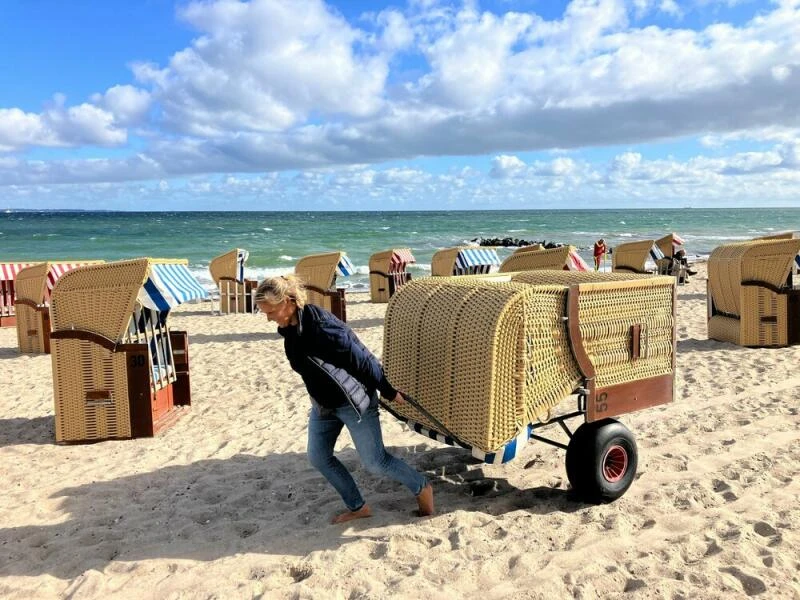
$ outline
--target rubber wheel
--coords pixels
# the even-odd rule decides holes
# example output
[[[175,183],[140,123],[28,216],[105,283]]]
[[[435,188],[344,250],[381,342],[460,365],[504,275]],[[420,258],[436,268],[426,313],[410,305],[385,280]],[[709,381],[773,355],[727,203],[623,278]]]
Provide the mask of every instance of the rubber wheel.
[[[613,419],[605,419],[597,422],[582,424],[575,432],[569,443],[566,454],[566,467],[567,475],[574,492],[584,501],[594,503],[610,502],[622,496],[632,484],[638,466],[638,456],[635,440],[630,430],[621,423]]]

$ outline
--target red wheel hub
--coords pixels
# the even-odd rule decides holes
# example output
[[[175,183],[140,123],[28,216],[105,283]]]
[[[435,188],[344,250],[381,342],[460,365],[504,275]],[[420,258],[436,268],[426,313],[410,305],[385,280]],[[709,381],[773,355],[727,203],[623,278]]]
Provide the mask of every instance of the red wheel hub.
[[[625,448],[619,445],[614,445],[609,448],[604,457],[602,463],[603,475],[606,480],[611,483],[615,483],[621,480],[627,471],[628,465],[628,453]]]

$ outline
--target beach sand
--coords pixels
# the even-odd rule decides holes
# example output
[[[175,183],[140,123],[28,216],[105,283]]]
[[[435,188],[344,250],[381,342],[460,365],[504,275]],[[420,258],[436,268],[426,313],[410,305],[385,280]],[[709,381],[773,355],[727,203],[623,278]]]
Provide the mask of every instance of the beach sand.
[[[636,437],[640,453],[638,475],[630,490],[616,502],[599,506],[583,504],[570,496],[562,450],[533,441],[510,464],[494,466],[473,462],[463,450],[429,441],[383,412],[384,438],[391,451],[427,473],[434,483],[437,516],[416,518],[414,497],[397,483],[374,477],[361,468],[348,435],[341,435],[339,456],[351,468],[373,510],[374,517],[333,527],[328,520],[343,507],[336,493],[308,463],[305,454],[308,401],[300,378],[288,368],[275,327],[260,315],[211,316],[208,304],[184,305],[172,313],[171,326],[189,331],[193,406],[182,418],[156,438],[62,446],[54,444],[51,357],[18,354],[15,328],[0,328],[0,463],[4,491],[0,496],[0,598],[340,598],[344,599],[665,598],[800,598],[800,369],[800,348],[747,349],[706,339],[706,277],[702,271],[678,291],[678,346],[675,403],[621,417]],[[372,305],[366,293],[348,296],[348,321],[369,348],[381,355],[385,305]],[[553,438],[567,439],[556,426]]]

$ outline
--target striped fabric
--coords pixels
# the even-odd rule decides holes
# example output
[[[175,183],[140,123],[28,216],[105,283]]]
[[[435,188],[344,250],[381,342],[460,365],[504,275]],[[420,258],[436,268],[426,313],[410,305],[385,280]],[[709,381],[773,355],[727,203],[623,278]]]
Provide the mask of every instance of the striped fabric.
[[[78,262],[76,263],[51,263],[47,276],[47,295],[49,295],[59,278],[69,271],[90,263],[82,262]]]
[[[0,263],[0,281],[14,281],[19,271],[27,267],[38,263]]]
[[[672,235],[672,241],[673,247],[676,247],[681,246],[685,243],[683,238],[682,238],[677,234],[673,232]]]
[[[573,271],[580,271],[584,272],[591,271],[589,267],[582,258],[577,252],[576,250],[571,250],[568,256],[567,261],[564,267],[564,270]]]
[[[425,426],[410,420],[404,416],[393,411],[391,407],[384,403],[383,407],[399,420],[405,423],[416,432],[429,438],[448,445],[461,447],[470,450],[472,456],[477,459],[489,464],[503,464],[513,460],[529,440],[533,431],[533,426],[529,424],[523,428],[517,436],[495,452],[486,453],[455,438],[447,436]]]
[[[343,254],[340,259],[337,265],[336,270],[336,276],[349,276],[355,273],[355,267],[347,256]]]
[[[176,263],[151,264],[149,276],[138,294],[138,299],[143,306],[160,311],[166,311],[184,302],[194,299],[208,298],[208,293],[192,275],[184,264]]]
[[[407,264],[416,262],[415,258],[409,249],[395,249],[393,252],[390,264],[389,272],[394,272],[403,271]]]
[[[473,267],[489,267],[501,264],[499,258],[494,248],[466,248],[461,250],[456,258],[455,265],[455,269],[459,272],[467,272]]]
[[[244,265],[249,255],[249,251],[242,249],[237,249],[237,257],[236,278],[237,282],[242,283],[244,282]]]
[[[650,256],[654,261],[659,260],[665,258],[665,256],[661,249],[655,244],[653,244],[649,251]]]

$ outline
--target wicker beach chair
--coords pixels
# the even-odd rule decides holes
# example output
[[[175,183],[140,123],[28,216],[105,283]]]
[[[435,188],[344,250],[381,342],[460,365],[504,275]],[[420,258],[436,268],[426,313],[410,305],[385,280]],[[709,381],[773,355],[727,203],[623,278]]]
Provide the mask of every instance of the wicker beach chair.
[[[754,238],[753,242],[754,241],[765,240],[778,240],[797,239],[799,236],[798,232],[794,231],[786,231],[778,233]]]
[[[431,265],[432,276],[447,276],[481,274],[489,273],[493,267],[499,266],[500,261],[494,248],[482,247],[454,247],[440,250],[433,254]]]
[[[180,408],[191,405],[189,378],[188,339],[186,332],[170,331],[167,323],[170,310],[179,303],[209,296],[187,269],[187,261],[143,258],[84,267],[65,274],[54,287],[51,300],[53,385],[55,408],[55,430],[57,442],[82,442],[152,436],[183,414]]]
[[[411,279],[411,274],[406,270],[407,265],[416,261],[409,248],[393,249],[378,252],[372,255],[369,260],[370,290],[371,302],[376,303],[387,303],[394,292]]]
[[[530,437],[546,441],[533,432],[545,423],[563,423],[564,419],[582,415],[593,428],[605,427],[609,417],[672,401],[675,358],[675,278],[618,273],[541,270],[506,274],[502,277],[481,276],[428,278],[410,282],[391,299],[386,314],[383,356],[387,377],[410,401],[385,406],[398,418],[408,423],[414,430],[444,442],[469,448],[474,457],[494,464],[512,460]],[[555,408],[566,398],[577,393],[579,410],[569,414]],[[568,466],[575,462],[568,449]]]
[[[709,258],[707,291],[708,311],[708,335],[710,339],[725,341],[744,346],[784,346],[800,343],[800,291],[796,275],[796,258],[800,249],[800,239],[777,239],[752,241],[721,246],[715,249]]]
[[[517,251],[505,259],[499,268],[499,272],[506,272],[536,270],[544,269],[548,270],[561,269],[572,271],[590,271],[589,267],[581,257],[574,246],[566,246],[548,249]]]
[[[668,260],[671,262],[664,254],[654,240],[642,240],[620,244],[613,248],[612,257],[612,272],[626,272],[643,274],[650,273],[657,273]],[[651,258],[656,265],[656,270],[647,269],[646,262]]]
[[[209,263],[209,270],[212,278],[217,286],[219,293],[219,306],[221,314],[238,313],[250,313],[254,312],[253,294],[258,282],[254,280],[244,279],[244,266],[249,254],[247,250],[237,248],[216,257]]]
[[[655,259],[657,273],[663,275],[672,275],[676,277],[679,284],[685,284],[688,280],[688,269],[685,263],[685,259],[682,261],[675,257],[676,253],[683,248],[684,240],[676,232],[672,232],[655,241],[655,243],[664,255],[664,259]]]
[[[295,273],[303,282],[308,294],[307,298],[308,302],[319,306],[328,310],[340,319],[346,322],[346,301],[344,288],[336,288],[336,276],[351,276],[356,270],[345,253],[339,251],[329,253],[305,256],[298,261],[295,266]]]
[[[34,262],[4,262],[0,264],[0,327],[16,326],[16,310],[15,306],[16,296],[16,278],[18,273],[25,268],[35,264]]]
[[[18,347],[21,353],[50,353],[50,317],[49,308],[52,289],[61,276],[70,271],[83,266],[102,263],[104,261],[71,261],[69,262],[45,262],[30,266],[19,271],[16,280],[17,301],[16,306]]]

